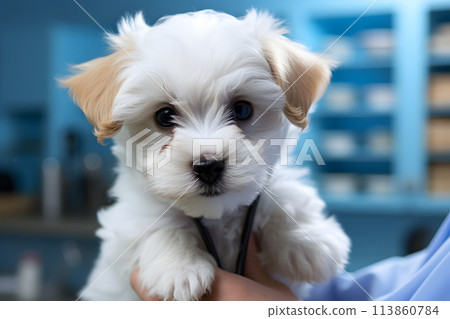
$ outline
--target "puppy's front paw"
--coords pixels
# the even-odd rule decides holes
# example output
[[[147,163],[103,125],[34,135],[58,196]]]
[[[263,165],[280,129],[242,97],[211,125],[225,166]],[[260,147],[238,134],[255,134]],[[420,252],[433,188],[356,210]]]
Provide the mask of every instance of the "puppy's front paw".
[[[200,258],[197,260],[191,260],[188,262],[181,262],[169,266],[161,264],[161,265],[150,264],[148,267],[142,266],[139,274],[141,283],[148,293],[149,296],[158,296],[162,299],[167,300],[198,300],[209,290],[214,279],[214,264],[208,259]]]
[[[350,249],[350,241],[337,222],[333,218],[329,218],[317,224],[304,225],[295,229],[291,229],[285,232],[281,231],[273,234],[274,238],[265,238],[263,243],[262,260],[274,271],[292,280],[296,280],[306,282],[323,282],[327,280],[332,276],[341,271],[347,262]]]

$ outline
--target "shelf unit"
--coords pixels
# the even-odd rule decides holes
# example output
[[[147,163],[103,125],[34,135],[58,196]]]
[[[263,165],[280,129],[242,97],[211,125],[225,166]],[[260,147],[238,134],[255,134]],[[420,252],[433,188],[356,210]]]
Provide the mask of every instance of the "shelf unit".
[[[437,196],[429,191],[429,168],[432,163],[450,163],[450,150],[428,153],[427,138],[428,118],[450,118],[450,109],[432,110],[428,108],[427,97],[429,72],[439,70],[450,71],[450,56],[432,54],[428,52],[430,34],[437,25],[450,21],[450,4],[440,1],[379,1],[347,31],[347,29],[371,3],[367,1],[358,2],[344,0],[337,3],[325,0],[307,4],[294,27],[294,38],[305,44],[315,52],[324,52],[337,58],[340,64],[334,71],[329,88],[311,115],[310,129],[302,135],[302,139],[312,138],[316,142],[326,165],[320,166],[310,163],[310,168],[331,213],[374,213],[445,216],[450,212],[450,193]],[[338,189],[339,178],[342,178],[342,190]],[[331,44],[345,32],[343,36],[330,48]]]
[[[430,42],[428,54],[428,75],[429,81],[428,100],[428,113],[427,126],[428,130],[427,161],[428,191],[429,196],[434,196],[435,200],[441,200],[447,196],[450,191],[450,94],[446,93],[450,90],[450,6],[433,8],[430,12],[429,29],[429,34]],[[442,43],[447,43],[442,53],[438,40]],[[442,32],[446,27],[447,31]]]

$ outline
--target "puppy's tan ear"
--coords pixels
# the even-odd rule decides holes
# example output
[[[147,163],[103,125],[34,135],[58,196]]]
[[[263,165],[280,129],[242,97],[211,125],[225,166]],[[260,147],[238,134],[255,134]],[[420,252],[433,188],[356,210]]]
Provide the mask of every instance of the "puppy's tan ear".
[[[122,123],[113,119],[112,113],[114,100],[119,90],[121,84],[119,80],[119,75],[124,66],[123,52],[118,51],[106,57],[98,58],[82,64],[73,67],[75,74],[67,78],[59,80],[63,87],[67,87],[74,100],[79,106],[94,127],[94,133],[99,143],[103,143],[103,139],[114,136],[120,130]]]
[[[335,63],[324,59],[320,59],[314,54],[308,51],[299,44],[289,40],[284,36],[287,32],[280,21],[274,18],[266,12],[259,12],[255,9],[251,9],[244,18],[244,22],[249,24],[262,47],[263,52],[271,68],[274,77],[277,83],[285,93],[286,103],[284,110],[286,117],[295,125],[305,129],[308,123],[306,115],[310,106],[322,96],[329,82],[331,75],[330,67]]]
[[[302,128],[306,127],[308,123],[308,119],[306,115],[310,106],[322,96],[330,80],[331,74],[330,67],[331,63],[323,59],[308,51],[300,45],[279,34],[275,34],[262,40],[263,51],[278,84],[285,93],[286,103],[284,110],[286,117],[295,125]]]
[[[119,77],[120,74],[130,59],[130,55],[134,50],[139,37],[151,28],[146,24],[142,13],[138,12],[134,17],[130,16],[126,16],[118,23],[118,35],[108,35],[107,39],[111,48],[115,52],[108,56],[96,59],[73,67],[75,74],[59,81],[62,86],[69,88],[69,91],[75,101],[80,107],[94,127],[94,133],[101,144],[105,138],[113,137],[122,127],[122,122],[118,121],[113,118],[113,103],[122,83]]]

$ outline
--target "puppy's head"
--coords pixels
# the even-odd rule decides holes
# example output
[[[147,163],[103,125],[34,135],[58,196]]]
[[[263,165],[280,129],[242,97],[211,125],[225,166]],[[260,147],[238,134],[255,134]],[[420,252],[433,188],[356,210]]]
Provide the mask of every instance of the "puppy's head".
[[[330,71],[327,63],[283,36],[284,30],[277,21],[268,15],[250,11],[242,20],[209,10],[164,18],[151,27],[145,23],[141,14],[123,20],[119,25],[119,33],[110,39],[114,54],[76,66],[77,74],[62,80],[95,128],[95,134],[100,142],[114,136],[116,144],[114,152],[128,166],[132,163],[141,170],[137,175],[144,180],[147,190],[168,200],[176,201],[175,206],[185,211],[187,215],[219,218],[223,213],[251,203],[265,183],[280,154],[280,145],[271,145],[270,139],[284,138],[290,123],[302,128],[307,126],[307,111],[311,104],[321,96],[329,81]],[[130,146],[141,145],[131,154]]]

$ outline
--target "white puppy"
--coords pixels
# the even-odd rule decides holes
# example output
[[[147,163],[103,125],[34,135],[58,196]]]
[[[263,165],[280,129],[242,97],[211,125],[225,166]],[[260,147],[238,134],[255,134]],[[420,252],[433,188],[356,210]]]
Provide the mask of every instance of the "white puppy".
[[[292,124],[304,128],[307,124],[306,114],[310,105],[322,95],[330,79],[330,64],[283,36],[285,30],[270,15],[252,10],[242,20],[211,10],[165,17],[152,27],[146,24],[141,14],[123,19],[119,25],[119,33],[109,38],[113,54],[77,66],[76,74],[62,81],[95,128],[95,134],[100,142],[112,136],[114,140],[113,152],[118,159],[117,179],[111,193],[118,201],[112,206],[101,210],[98,215],[101,226],[97,233],[102,241],[100,254],[82,295],[83,299],[106,300],[138,299],[129,283],[131,271],[140,267],[140,281],[149,294],[168,300],[196,300],[206,293],[214,280],[215,261],[207,252],[192,217],[204,216],[225,269],[234,271],[243,220],[248,206],[260,195],[253,230],[261,248],[260,261],[271,271],[292,280],[307,282],[325,281],[346,263],[351,243],[335,220],[324,215],[324,204],[313,188],[300,182],[298,176],[281,167],[275,168],[280,156],[280,139],[285,138]],[[137,151],[131,154],[140,170],[129,166],[130,155],[128,147],[142,135],[147,138],[148,146],[154,156],[143,156]]]

